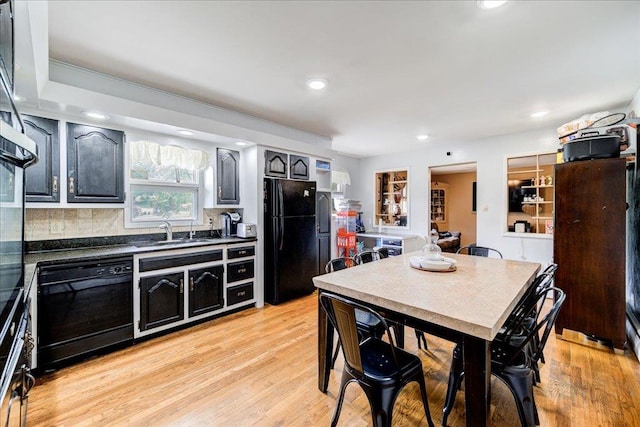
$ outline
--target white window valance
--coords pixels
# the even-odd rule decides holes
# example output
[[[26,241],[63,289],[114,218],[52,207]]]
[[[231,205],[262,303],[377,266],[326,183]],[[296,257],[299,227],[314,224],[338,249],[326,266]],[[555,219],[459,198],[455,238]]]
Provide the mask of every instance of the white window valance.
[[[335,170],[331,171],[331,180],[332,184],[339,185],[350,185],[351,183],[349,172],[345,171],[340,171]]]
[[[156,165],[165,166],[172,166],[190,170],[195,170],[206,169],[209,165],[207,152],[199,150],[193,150],[173,145],[165,146],[149,141],[134,141],[129,144],[130,160],[132,165],[140,162],[145,163],[150,162]]]

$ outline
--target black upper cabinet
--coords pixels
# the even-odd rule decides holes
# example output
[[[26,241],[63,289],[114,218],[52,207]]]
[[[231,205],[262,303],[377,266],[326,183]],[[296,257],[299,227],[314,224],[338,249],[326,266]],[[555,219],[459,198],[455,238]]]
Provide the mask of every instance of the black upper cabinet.
[[[217,148],[217,204],[240,204],[239,174],[240,166],[240,153],[229,149]]]
[[[283,178],[287,178],[288,160],[288,154],[267,150],[265,152],[265,175],[271,177]]]
[[[295,155],[291,154],[290,157],[290,170],[289,177],[292,179],[296,179],[309,180],[309,158],[307,157]]]
[[[26,187],[26,202],[59,202],[60,198],[59,191],[60,164],[59,143],[59,122],[55,120],[32,116],[24,115],[22,117],[25,128],[25,134],[37,144],[39,161],[25,171]]]
[[[67,201],[71,203],[124,203],[124,147],[125,137],[123,132],[95,127],[71,123],[67,123]]]

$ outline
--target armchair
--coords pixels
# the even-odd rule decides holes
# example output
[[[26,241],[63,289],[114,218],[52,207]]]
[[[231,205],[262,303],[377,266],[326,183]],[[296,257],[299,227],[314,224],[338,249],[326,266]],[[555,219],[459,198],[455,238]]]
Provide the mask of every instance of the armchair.
[[[461,232],[457,231],[445,231],[441,232],[438,228],[437,223],[431,221],[431,230],[435,229],[439,233],[439,238],[437,242],[438,246],[442,249],[443,252],[455,253],[460,247],[461,241]]]

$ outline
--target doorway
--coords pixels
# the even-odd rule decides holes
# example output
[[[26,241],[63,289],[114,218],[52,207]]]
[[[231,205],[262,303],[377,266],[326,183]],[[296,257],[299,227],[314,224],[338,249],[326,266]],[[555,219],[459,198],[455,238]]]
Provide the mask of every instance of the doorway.
[[[437,166],[429,168],[430,186],[429,219],[428,224],[434,223],[440,232],[450,232],[455,231],[460,232],[461,247],[476,242],[476,214],[477,166],[476,162],[467,163]]]

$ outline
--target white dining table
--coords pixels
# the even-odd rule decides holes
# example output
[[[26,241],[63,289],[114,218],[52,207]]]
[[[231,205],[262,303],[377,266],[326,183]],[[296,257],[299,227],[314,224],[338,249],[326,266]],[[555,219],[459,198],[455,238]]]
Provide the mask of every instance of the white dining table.
[[[320,293],[329,292],[349,298],[383,312],[385,316],[409,326],[452,341],[462,345],[464,364],[466,419],[467,426],[483,426],[488,424],[490,396],[490,382],[491,368],[490,345],[507,318],[536,276],[541,267],[539,263],[454,254],[445,254],[456,261],[456,270],[448,272],[423,271],[412,267],[410,262],[411,256],[420,256],[422,252],[415,252],[381,260],[314,277],[313,281]],[[319,303],[318,308],[318,388],[326,393],[331,363],[334,331]]]

